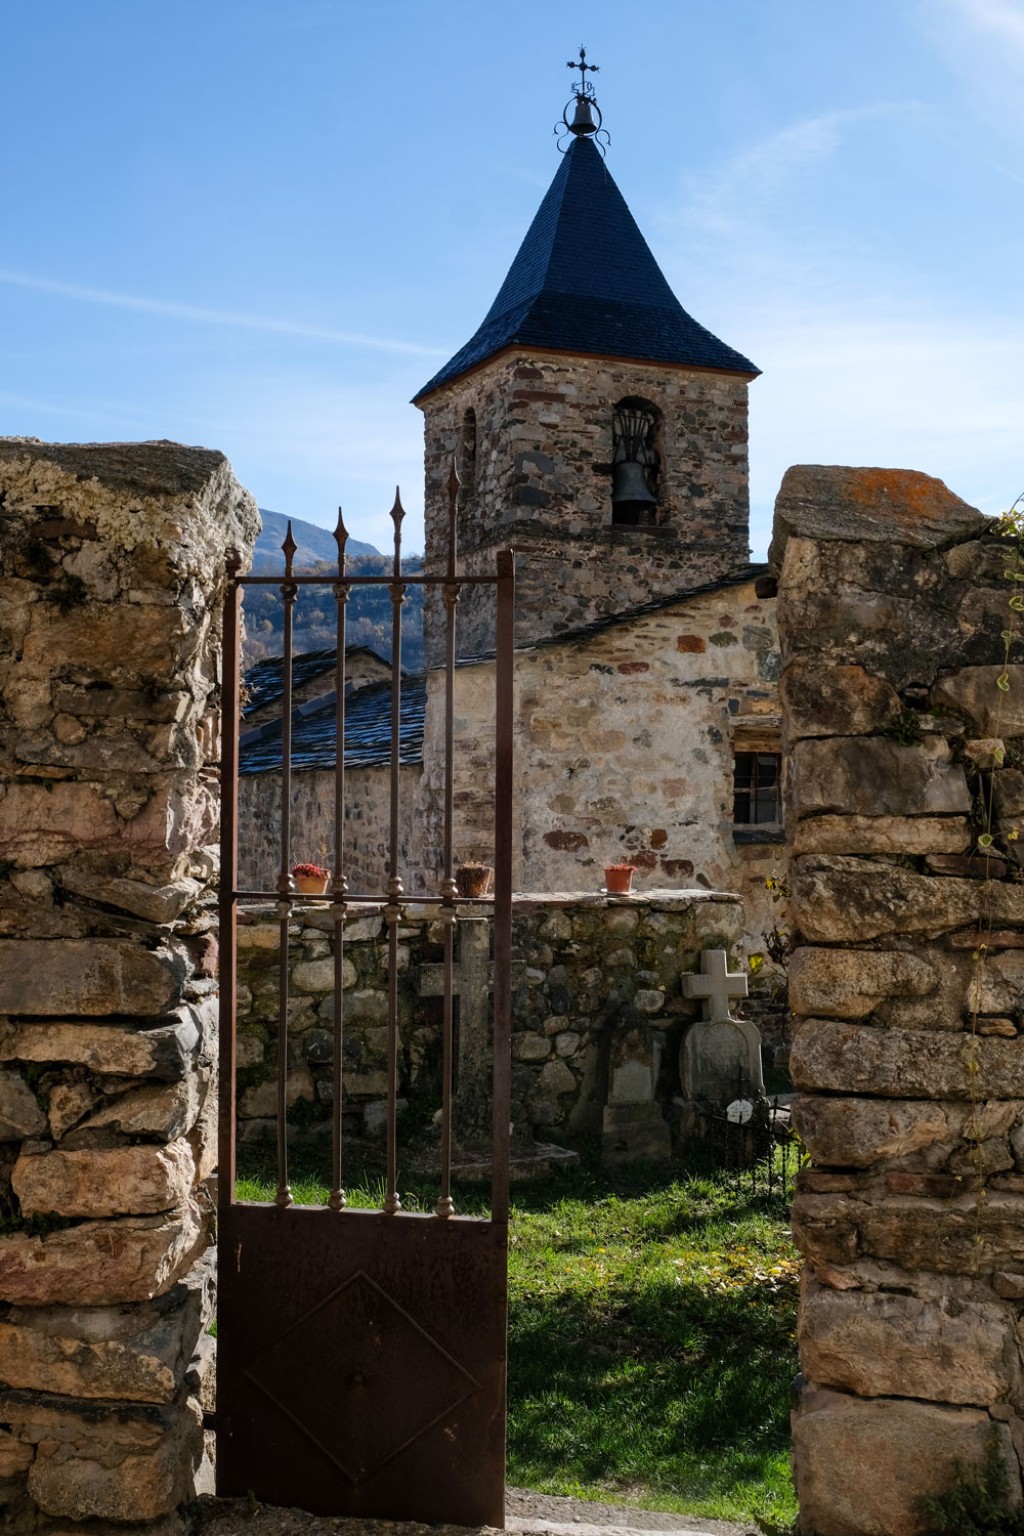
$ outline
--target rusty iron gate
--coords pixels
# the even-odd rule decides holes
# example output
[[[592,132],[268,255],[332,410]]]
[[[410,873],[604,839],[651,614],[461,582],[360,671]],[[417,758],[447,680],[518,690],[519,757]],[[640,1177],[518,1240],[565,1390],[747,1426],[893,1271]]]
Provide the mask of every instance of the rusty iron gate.
[[[453,469],[449,485],[448,569],[438,575],[403,574],[400,499],[395,496],[393,572],[387,578],[346,575],[346,532],[339,512],[337,575],[294,574],[291,529],[284,543],[284,571],[275,576],[242,576],[237,561],[229,569],[224,630],[222,803],[221,998],[217,1386],[217,1491],[318,1513],[502,1527],[504,1511],[510,1045],[513,557],[499,553],[495,575],[457,575],[455,528],[458,481]],[[286,1086],[288,1068],[289,932],[295,901],[290,849],[293,616],[299,587],[332,585],[337,606],[335,870],[323,903],[334,923],[333,1083],[329,1205],[297,1207],[289,1188]],[[452,1195],[456,935],[463,915],[480,916],[481,901],[464,904],[453,877],[455,615],[461,588],[487,585],[496,592],[495,805],[494,893],[485,909],[493,923],[491,1217],[457,1214]],[[390,862],[378,891],[350,892],[345,875],[345,608],[351,588],[366,581],[386,585],[391,596],[393,652],[390,709]],[[439,590],[445,618],[445,741],[443,863],[438,890],[405,890],[399,865],[401,658],[400,614],[404,592],[413,581]],[[270,584],[280,588],[284,621],[280,874],[274,891],[237,890],[240,615],[243,588]],[[432,1214],[402,1211],[397,1182],[398,998],[399,926],[407,909],[435,908],[443,930],[442,1097],[436,1204]],[[349,1209],[343,1184],[343,961],[346,924],[368,899],[382,904],[388,942],[386,1178],[379,1210]],[[276,1196],[268,1205],[239,1201],[235,1193],[236,947],[238,904],[274,899],[279,923]]]

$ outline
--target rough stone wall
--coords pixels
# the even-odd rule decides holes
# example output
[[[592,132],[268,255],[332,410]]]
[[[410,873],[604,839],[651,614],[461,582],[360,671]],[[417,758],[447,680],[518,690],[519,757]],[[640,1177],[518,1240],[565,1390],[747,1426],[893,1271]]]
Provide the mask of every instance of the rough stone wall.
[[[778,658],[773,599],[759,599],[748,580],[615,625],[570,644],[520,651],[515,658],[516,748],[514,886],[521,890],[599,890],[606,864],[627,861],[637,866],[636,888],[699,888],[737,892],[745,903],[747,952],[764,950],[763,934],[778,919],[764,882],[782,871],[781,829],[742,829],[757,842],[733,836],[733,750],[778,750]],[[462,665],[456,672],[456,849],[460,857],[493,860],[493,753],[494,665]],[[420,814],[425,859],[439,844],[443,717],[443,674],[430,675]]]
[[[227,546],[248,550],[259,527],[257,509],[221,454],[169,444],[54,446],[0,439],[0,1204],[0,1524],[28,1531],[46,1516],[63,1532],[79,1521],[161,1522],[161,1533],[175,1528],[175,1508],[193,1493],[204,1450],[199,1391],[213,1291],[206,1181],[216,1164],[216,909],[217,794],[211,769],[219,744],[219,596]]]
[[[906,1536],[926,1528],[918,1500],[949,1485],[955,1460],[976,1464],[993,1436],[1018,1502],[1024,1439],[1024,888],[1018,831],[1024,808],[1024,679],[1018,616],[1010,609],[1017,556],[981,516],[926,476],[896,471],[799,468],[788,472],[778,499],[772,560],[782,566],[778,605],[788,786],[790,917],[799,944],[790,963],[790,1000],[796,1019],[791,1065],[798,1097],[793,1117],[814,1163],[800,1178],[792,1229],[807,1262],[799,1327],[803,1379],[794,1420],[794,1460],[804,1528],[823,1536]]]
[[[516,897],[513,924],[513,1119],[518,1133],[561,1139],[599,1129],[616,1071],[635,1063],[647,1074],[649,1102],[660,1104],[665,1116],[678,1086],[677,1055],[684,1029],[698,1014],[698,1005],[682,996],[679,976],[698,968],[701,949],[732,947],[741,929],[742,914],[736,899],[709,892],[652,891],[641,897],[611,899],[595,895],[543,895]],[[386,1091],[387,939],[380,905],[357,907],[345,929],[345,1087],[347,1123],[356,1132],[366,1128]],[[279,931],[272,909],[250,909],[239,929],[239,1120],[242,1140],[273,1133],[276,1088]],[[326,907],[299,910],[290,938],[289,1103],[316,1106],[322,1118],[329,1114],[333,1052],[333,924]],[[444,952],[436,908],[411,910],[400,928],[400,1093],[439,1101],[441,999],[424,990],[424,966],[435,969]],[[298,1117],[307,1128],[318,1118],[307,1106]]]
[[[345,875],[352,893],[380,892],[386,879],[390,831],[390,780],[388,766],[346,770]],[[280,857],[281,774],[248,774],[239,779],[239,889],[272,891],[276,888]],[[333,868],[335,821],[335,776],[333,771],[292,771],[291,863],[314,862]],[[420,889],[419,878],[408,873],[418,870],[418,827],[413,814],[422,766],[414,764],[400,767],[400,795],[401,799],[400,848],[401,873],[407,889]]]
[[[517,641],[535,640],[733,573],[748,560],[748,474],[747,381],[735,375],[576,356],[513,351],[440,391],[425,402],[425,523],[427,568],[442,568],[447,550],[447,484],[453,457],[458,459],[466,411],[474,411],[477,425],[474,483],[463,492],[458,534],[466,572],[494,573],[494,550],[515,544],[518,558]],[[662,413],[661,466],[656,527],[644,528],[611,526],[612,408],[629,394],[648,398]],[[460,654],[472,655],[493,647],[492,607],[478,594],[467,592],[461,603]],[[436,659],[437,607],[428,608],[428,658]]]

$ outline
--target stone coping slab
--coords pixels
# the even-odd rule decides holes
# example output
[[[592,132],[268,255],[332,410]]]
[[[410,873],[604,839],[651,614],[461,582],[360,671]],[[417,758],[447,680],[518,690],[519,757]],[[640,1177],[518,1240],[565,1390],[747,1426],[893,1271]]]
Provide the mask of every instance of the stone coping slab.
[[[702,888],[687,889],[660,888],[621,894],[610,894],[601,890],[512,893],[513,913],[556,907],[581,906],[598,908],[615,905],[646,905],[664,910],[682,910],[692,905],[735,904],[743,900],[738,893],[713,891]],[[275,902],[246,902],[239,905],[239,920],[243,925],[278,920]],[[293,901],[293,920],[307,920],[310,914],[330,915],[330,897],[311,903],[298,899]],[[384,910],[386,903],[383,899],[372,901],[350,901],[347,905],[347,922],[373,915]],[[443,909],[440,901],[408,900],[404,902],[408,919],[421,915],[426,918],[434,918]],[[485,913],[493,904],[491,898],[471,902],[464,898],[456,898],[456,905],[460,907],[479,906]]]

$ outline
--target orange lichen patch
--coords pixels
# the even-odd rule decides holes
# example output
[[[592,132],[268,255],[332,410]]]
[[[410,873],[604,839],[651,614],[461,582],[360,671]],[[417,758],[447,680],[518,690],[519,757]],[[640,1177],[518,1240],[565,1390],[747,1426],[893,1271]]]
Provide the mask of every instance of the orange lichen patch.
[[[917,471],[879,468],[863,468],[850,470],[846,489],[850,500],[866,507],[883,507],[893,515],[917,521],[931,518],[949,509],[951,504],[962,507],[966,505],[948,489],[942,481]]]
[[[703,653],[706,649],[706,642],[703,637],[692,634],[677,635],[676,645],[679,652],[686,653]]]
[[[776,504],[776,526],[769,558],[778,569],[787,538],[793,535],[808,539],[885,542],[927,548],[979,531],[985,524],[984,516],[951,492],[942,481],[917,471],[874,467],[800,465],[787,470]]]

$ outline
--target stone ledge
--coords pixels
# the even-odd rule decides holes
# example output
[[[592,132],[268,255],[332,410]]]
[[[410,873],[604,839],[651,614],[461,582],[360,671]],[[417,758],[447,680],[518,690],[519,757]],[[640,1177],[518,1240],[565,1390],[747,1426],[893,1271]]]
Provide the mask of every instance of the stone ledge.
[[[935,548],[981,532],[991,525],[991,520],[950,491],[941,480],[913,470],[819,465],[794,465],[785,472],[775,505],[773,534],[768,561],[773,572],[781,570],[787,542],[791,536],[824,542],[845,541],[902,545],[922,549]]]

